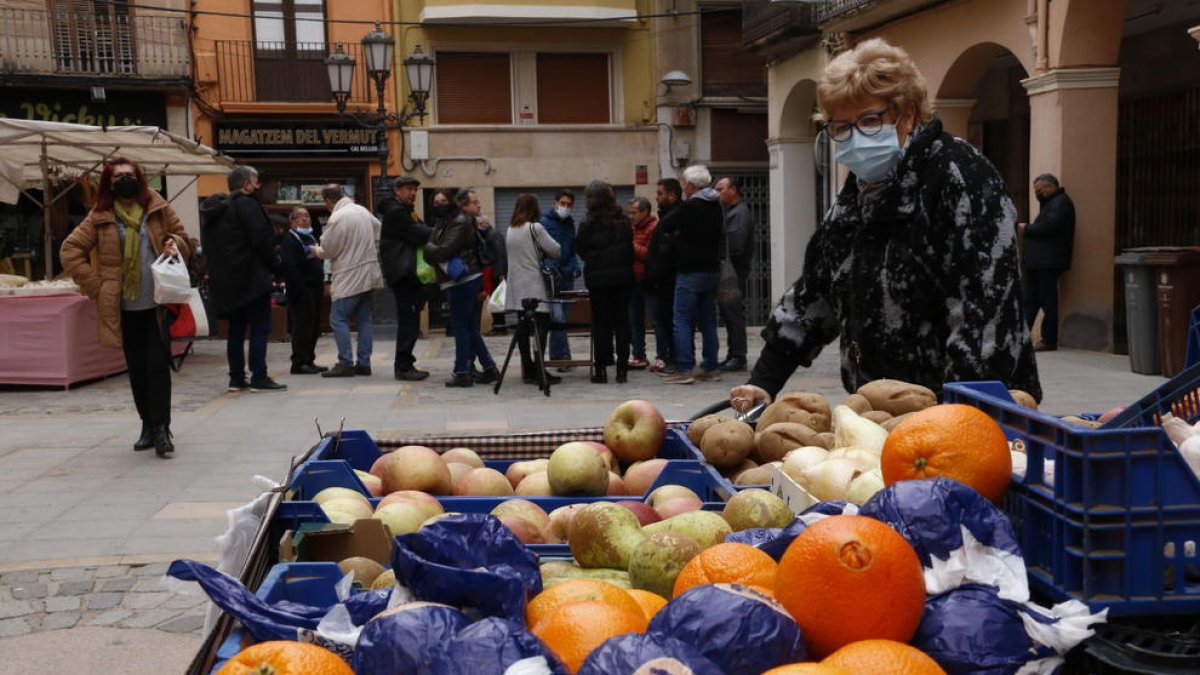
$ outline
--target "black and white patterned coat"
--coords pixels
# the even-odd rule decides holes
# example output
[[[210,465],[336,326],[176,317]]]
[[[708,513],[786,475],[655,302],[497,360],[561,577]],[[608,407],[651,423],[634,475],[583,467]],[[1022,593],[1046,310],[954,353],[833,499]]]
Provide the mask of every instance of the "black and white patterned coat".
[[[891,181],[862,190],[852,174],[808,246],[802,276],[784,295],[761,334],[767,342],[749,380],[775,396],[798,366],[809,366],[824,346],[840,336],[841,374],[845,390],[852,392],[870,380],[890,378],[923,385],[940,394],[944,382],[998,380],[1041,399],[1042,394],[1029,332],[1023,319],[1015,228],[1016,214],[1002,178],[988,160],[966,142],[944,133],[939,120],[933,120],[914,134]]]

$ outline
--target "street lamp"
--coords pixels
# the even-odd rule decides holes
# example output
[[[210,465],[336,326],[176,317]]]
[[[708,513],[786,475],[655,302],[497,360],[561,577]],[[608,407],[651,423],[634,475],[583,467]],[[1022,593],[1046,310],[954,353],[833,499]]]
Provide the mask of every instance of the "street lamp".
[[[389,129],[403,129],[414,116],[423,122],[426,114],[426,106],[432,82],[435,60],[422,51],[419,44],[403,63],[409,81],[411,110],[407,106],[398,113],[389,113],[385,106],[386,86],[395,56],[395,39],[381,28],[381,24],[377,22],[374,29],[361,39],[368,77],[376,84],[377,106],[373,114],[356,111],[346,112],[346,106],[352,90],[352,81],[357,64],[354,58],[346,54],[341,44],[337,45],[335,52],[325,59],[333,97],[340,115],[351,118],[362,127],[377,130],[376,138],[381,168],[381,178],[387,178],[388,156],[387,133]]]

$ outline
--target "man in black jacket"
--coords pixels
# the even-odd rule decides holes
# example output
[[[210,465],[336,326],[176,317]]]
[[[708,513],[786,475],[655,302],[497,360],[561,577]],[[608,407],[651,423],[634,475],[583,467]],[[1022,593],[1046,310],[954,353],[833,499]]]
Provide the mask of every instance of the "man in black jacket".
[[[416,274],[416,250],[428,242],[432,228],[425,224],[414,210],[419,180],[409,176],[400,176],[392,182],[392,195],[381,200],[379,207],[382,218],[380,249],[381,265],[385,279],[394,294],[397,314],[397,332],[394,371],[395,379],[403,381],[417,381],[426,379],[430,372],[417,369],[413,352],[420,330],[420,314],[425,302],[425,291]]]
[[[658,181],[656,189],[656,203],[658,207],[658,223],[651,237],[646,258],[643,291],[646,295],[647,307],[655,327],[656,349],[656,361],[649,366],[649,371],[664,376],[676,374],[673,329],[675,273],[674,235],[669,233],[664,225],[677,211],[682,198],[682,187],[677,179],[665,178]]]
[[[315,365],[315,349],[320,333],[319,309],[324,289],[324,263],[309,248],[318,244],[311,226],[311,216],[306,208],[298,206],[289,213],[289,231],[282,236],[280,244],[280,256],[286,283],[287,309],[291,328],[292,364],[290,372],[295,375],[318,374],[329,369]]]
[[[257,170],[249,166],[237,166],[226,176],[230,194],[210,196],[201,206],[202,226],[202,241],[208,264],[211,300],[216,315],[228,319],[227,355],[230,391],[275,391],[287,389],[285,385],[276,382],[268,376],[266,358],[267,339],[271,328],[271,310],[270,297],[275,273],[281,272],[273,228],[256,195],[261,187]],[[248,383],[245,375],[246,355],[243,351],[249,329],[249,365],[251,376]]]
[[[1075,215],[1073,203],[1053,174],[1043,174],[1033,181],[1033,187],[1040,206],[1039,214],[1032,224],[1019,226],[1024,238],[1024,266],[1026,270],[1025,309],[1027,323],[1031,328],[1040,308],[1044,313],[1041,331],[1041,340],[1034,345],[1035,351],[1055,351],[1058,345],[1058,283],[1060,274],[1070,267],[1075,226]]]
[[[748,205],[741,195],[740,186],[735,178],[727,176],[719,179],[715,187],[724,210],[725,238],[728,256],[737,276],[741,296],[734,302],[720,302],[720,314],[726,325],[727,339],[727,357],[719,369],[726,372],[746,371],[747,365],[746,302],[750,269],[753,253],[753,219]]]

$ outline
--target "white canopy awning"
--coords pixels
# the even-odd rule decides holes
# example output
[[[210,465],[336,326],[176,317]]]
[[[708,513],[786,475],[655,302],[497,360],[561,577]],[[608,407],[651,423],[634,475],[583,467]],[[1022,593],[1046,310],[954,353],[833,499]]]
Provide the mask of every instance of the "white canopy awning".
[[[232,159],[208,147],[156,127],[142,126],[117,126],[105,128],[65,123],[0,118],[0,202],[15,203],[21,190],[42,187],[46,180],[64,176],[76,176],[100,171],[104,160],[117,156],[124,156],[138,163],[149,177],[164,175],[195,176],[209,174],[226,174],[235,163]]]

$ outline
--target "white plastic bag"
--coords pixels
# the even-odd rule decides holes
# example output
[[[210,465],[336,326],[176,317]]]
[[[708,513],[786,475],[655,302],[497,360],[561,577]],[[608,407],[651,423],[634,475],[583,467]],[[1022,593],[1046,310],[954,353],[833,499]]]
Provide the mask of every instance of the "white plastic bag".
[[[492,313],[505,313],[507,282],[506,280],[502,280],[491,294],[488,301],[489,311]]]
[[[164,254],[159,256],[151,266],[154,285],[154,299],[157,304],[186,304],[191,296],[190,276],[182,257],[177,254],[173,256]]]

